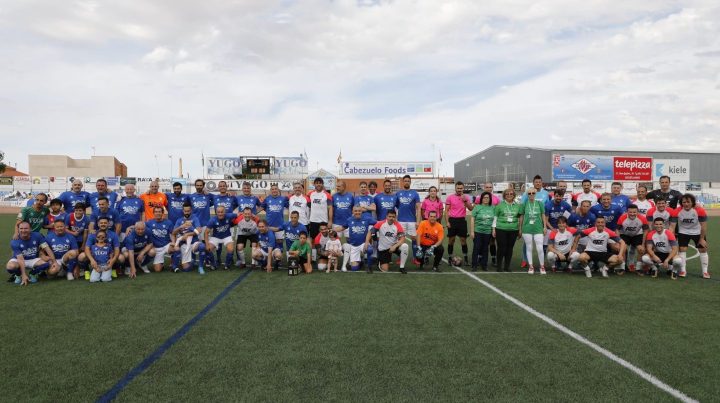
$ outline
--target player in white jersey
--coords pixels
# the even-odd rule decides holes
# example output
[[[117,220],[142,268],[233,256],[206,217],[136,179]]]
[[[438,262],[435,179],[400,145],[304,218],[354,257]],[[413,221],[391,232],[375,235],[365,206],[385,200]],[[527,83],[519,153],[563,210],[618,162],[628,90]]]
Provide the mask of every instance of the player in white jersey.
[[[659,217],[654,219],[653,224],[653,231],[647,234],[646,239],[646,247],[647,253],[642,257],[642,261],[647,264],[653,266],[652,272],[652,276],[657,277],[658,269],[664,269],[675,280],[682,267],[682,259],[678,254],[678,245],[675,235],[670,231],[665,228],[665,224],[663,219]],[[669,268],[672,264],[672,270]]]
[[[676,211],[673,209],[667,206],[667,201],[661,197],[654,200],[655,206],[649,209],[646,215],[646,219],[650,222],[654,222],[654,219],[659,218],[663,218],[665,227],[671,231],[671,232],[675,232],[674,229],[677,223]]]
[[[649,210],[655,206],[655,203],[651,200],[647,199],[647,195],[648,191],[646,186],[642,185],[638,185],[637,190],[637,195],[636,199],[632,200],[631,203],[636,205],[640,214],[647,216]]]
[[[699,253],[699,257],[702,271],[702,277],[706,279],[710,279],[710,274],[708,269],[709,261],[709,257],[707,251],[708,245],[706,237],[707,231],[707,212],[701,207],[696,205],[696,200],[694,195],[687,193],[681,197],[680,201],[681,205],[676,211],[678,240],[679,246],[679,254],[682,261],[682,267],[679,274],[680,277],[686,277],[686,252],[690,241],[692,240]]]
[[[389,265],[392,259],[392,254],[400,254],[400,272],[406,274],[405,265],[409,252],[409,248],[406,242],[403,228],[396,220],[396,212],[391,210],[387,213],[386,220],[378,222],[373,226],[373,232],[377,234],[378,244],[378,251],[379,267],[381,271],[386,272],[389,270]]]
[[[636,205],[630,204],[628,207],[627,212],[620,216],[618,220],[618,231],[621,237],[628,247],[628,255],[627,261],[631,263],[634,261],[631,259],[635,253],[637,265],[630,264],[629,268],[632,273],[637,269],[639,274],[643,272],[640,270],[642,266],[642,257],[645,253],[644,246],[646,235],[649,229],[649,225],[647,220],[644,215],[640,214]],[[620,265],[621,274],[625,267],[625,261]]]
[[[251,250],[255,249],[258,242],[258,231],[257,218],[252,216],[251,208],[247,207],[243,211],[242,216],[238,216],[233,223],[237,226],[237,231],[236,246],[240,263],[240,267],[242,268],[246,267],[245,251],[247,243],[250,242]]]
[[[299,222],[308,227],[310,220],[309,222],[310,197],[304,194],[304,186],[299,182],[293,183],[293,194],[289,198],[289,210],[288,215],[297,210],[299,217]]]
[[[603,277],[608,278],[608,268],[614,268],[622,263],[626,247],[624,241],[614,232],[605,228],[605,218],[601,216],[596,218],[595,227],[586,229],[577,233],[573,246],[573,250],[576,249],[581,237],[587,237],[589,240],[583,253],[581,253],[578,259],[588,278],[592,277],[588,264],[591,260],[598,266]],[[617,254],[610,253],[608,247],[611,247]]]
[[[582,191],[573,195],[573,200],[572,205],[577,208],[582,202],[586,200],[590,201],[591,207],[598,204],[601,195],[599,193],[592,191],[592,182],[588,179],[584,179],[582,182]]]
[[[308,194],[310,206],[309,223],[308,229],[310,236],[314,239],[319,232],[320,225],[323,224],[327,225],[332,222],[333,216],[332,197],[328,191],[324,188],[324,180],[318,176],[313,182],[315,189]]]
[[[557,228],[549,234],[547,259],[553,271],[557,268],[556,264],[566,262],[566,272],[572,272],[571,268],[578,259],[580,255],[577,251],[573,250],[573,245],[574,237],[577,231],[573,228],[567,226],[567,218],[562,216],[557,219]]]

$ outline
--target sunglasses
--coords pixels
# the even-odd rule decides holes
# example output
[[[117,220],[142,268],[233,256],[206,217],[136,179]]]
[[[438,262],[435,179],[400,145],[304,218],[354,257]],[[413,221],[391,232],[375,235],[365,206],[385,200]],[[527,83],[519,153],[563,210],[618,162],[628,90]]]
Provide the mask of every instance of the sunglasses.
[[[533,192],[529,192],[526,194],[530,195],[534,195],[537,193]]]

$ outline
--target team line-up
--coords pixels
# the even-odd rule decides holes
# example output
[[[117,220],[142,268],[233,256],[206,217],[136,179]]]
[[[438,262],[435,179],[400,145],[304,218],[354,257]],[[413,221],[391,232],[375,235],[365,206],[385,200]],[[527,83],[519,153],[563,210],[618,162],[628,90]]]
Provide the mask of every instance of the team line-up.
[[[224,180],[218,183],[219,194],[208,193],[202,178],[194,182],[196,193],[184,194],[180,183],[173,183],[173,193],[160,193],[158,182],[152,182],[147,193],[136,195],[134,184],[125,185],[123,197],[108,190],[106,180],[96,182],[97,193],[84,192],[82,181],[73,182],[71,190],[48,202],[46,194],[37,194],[33,204],[20,211],[11,243],[12,258],[6,263],[11,282],[24,285],[37,282],[41,273],[49,277],[65,276],[69,281],[82,276],[92,282],[107,282],[119,274],[135,278],[139,269],[146,273],[163,271],[168,254],[172,272],[223,268],[246,267],[245,247],[250,244],[251,267],[276,271],[284,260],[289,267],[300,266],[304,272],[323,271],[389,270],[393,255],[399,255],[399,272],[406,273],[406,264],[412,248],[413,264],[420,269],[430,262],[433,271],[441,271],[445,237],[451,264],[487,271],[491,261],[497,271],[510,271],[514,243],[521,237],[524,241],[522,269],[546,275],[546,260],[551,271],[580,269],[590,278],[594,269],[606,278],[610,270],[621,276],[627,270],[640,274],[664,272],[674,279],[686,276],[686,252],[691,240],[698,249],[703,278],[709,278],[707,246],[707,214],[692,195],[670,190],[670,177],[660,178],[660,188],[649,192],[645,186],[638,186],[634,200],[621,193],[622,184],[613,182],[610,193],[594,193],[591,180],[583,180],[581,193],[566,193],[567,184],[560,181],[551,195],[544,187],[541,176],[534,177],[533,184],[518,198],[512,187],[503,191],[501,198],[493,192],[493,183],[486,183],[481,194],[472,199],[460,181],[445,201],[439,200],[437,188],[431,187],[423,201],[412,187],[410,175],[401,179],[401,189],[393,194],[391,180],[383,181],[383,191],[377,194],[377,184],[361,182],[359,196],[346,192],[346,185],[341,179],[334,194],[325,189],[323,178],[314,179],[314,189],[306,194],[301,183],[295,183],[292,195],[281,195],[276,185],[262,201],[251,193],[250,183],[243,183],[241,195],[231,195]],[[463,257],[454,256],[455,239],[459,238]],[[472,253],[469,259],[468,237],[472,240]],[[533,259],[533,249],[537,256],[537,267]]]

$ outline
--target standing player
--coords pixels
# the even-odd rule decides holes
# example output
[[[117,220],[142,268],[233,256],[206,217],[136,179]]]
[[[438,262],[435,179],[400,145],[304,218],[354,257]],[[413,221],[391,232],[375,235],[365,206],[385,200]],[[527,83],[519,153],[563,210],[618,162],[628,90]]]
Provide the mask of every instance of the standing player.
[[[144,209],[143,207],[145,221],[150,221],[148,220],[154,219],[154,207],[160,207],[164,209],[168,206],[166,194],[159,192],[159,183],[156,181],[151,181],[147,192],[139,196],[144,203]]]
[[[614,232],[617,228],[617,223],[619,218],[625,211],[619,207],[611,204],[612,197],[610,193],[603,193],[600,200],[600,203],[592,207],[590,211],[597,217],[605,217],[605,226]]]
[[[573,204],[573,196],[572,192],[568,192],[567,190],[567,186],[568,186],[566,181],[558,181],[556,187],[556,188],[553,194],[560,192],[563,192],[563,201],[565,201],[568,205],[572,206]]]
[[[637,206],[639,214],[647,216],[649,210],[655,206],[654,201],[647,199],[647,195],[648,191],[646,186],[642,185],[638,185],[637,190],[637,196],[635,200],[632,200],[632,204],[634,204]]]
[[[397,203],[397,198],[392,192],[392,182],[386,178],[383,183],[383,192],[375,196],[376,212],[377,220],[382,220],[386,219],[386,216],[389,211],[395,211]]]
[[[170,193],[166,193],[168,220],[174,223],[183,216],[183,207],[189,200],[189,195],[183,193],[183,185],[179,182],[174,182],[173,185],[173,192]],[[148,212],[148,214],[152,214],[152,212]]]
[[[372,256],[372,251],[370,245],[371,233],[369,229],[376,223],[373,219],[362,218],[362,212],[361,207],[357,206],[352,209],[352,215],[343,226],[342,230],[347,229],[348,236],[347,241],[344,245],[344,257],[341,270],[346,271],[346,267],[348,260],[350,264],[351,271],[356,271],[360,269],[363,255]],[[372,273],[372,266],[368,263],[366,269],[367,273]]]
[[[678,208],[678,205],[682,196],[682,193],[674,189],[670,189],[670,185],[671,181],[669,176],[661,176],[659,180],[660,189],[656,189],[652,191],[647,194],[647,198],[656,202],[657,204],[657,199],[663,197],[666,201],[668,206],[672,209]]]
[[[12,258],[7,262],[6,269],[11,276],[10,280],[19,285],[26,285],[29,283],[36,283],[38,274],[57,264],[55,260],[54,255],[43,236],[38,232],[31,231],[30,223],[24,222],[18,223],[16,231],[19,237],[10,241],[12,253]],[[45,256],[40,254],[41,250],[45,252]]]
[[[27,222],[31,227],[32,232],[39,232],[42,230],[45,219],[49,213],[49,209],[45,205],[48,199],[47,195],[43,193],[38,193],[35,197],[35,201],[32,206],[22,208],[20,213],[18,213],[15,229],[12,239],[18,239],[19,232],[18,225],[22,222]]]
[[[708,245],[706,236],[707,232],[707,214],[703,207],[697,206],[694,194],[687,193],[681,197],[681,208],[677,209],[677,226],[679,249],[679,255],[682,260],[682,265],[679,276],[686,277],[686,265],[687,261],[686,252],[690,241],[692,240],[699,253],[699,257],[702,271],[702,276],[705,280],[711,278],[708,268],[709,262],[709,257],[707,251]]]
[[[163,218],[164,209],[160,206],[155,206],[152,211],[155,218],[146,222],[146,227],[153,247],[149,252],[149,256],[153,257],[153,268],[155,272],[160,272],[163,270],[165,254],[171,254],[175,255],[175,249],[173,240],[171,235],[174,225],[168,220]]]
[[[662,268],[671,275],[673,279],[676,279],[682,267],[683,262],[682,258],[678,256],[678,243],[674,234],[669,230],[665,228],[665,223],[663,218],[658,217],[653,222],[653,226],[654,230],[647,234],[646,241],[646,247],[647,253],[642,257],[642,261],[647,264],[654,266],[652,270],[652,276],[656,278],[658,270]],[[669,267],[672,266],[672,271]]]
[[[619,182],[613,182],[611,186],[611,204],[620,208],[624,213],[628,208],[631,203],[630,198],[626,195],[622,194],[623,185]]]
[[[242,185],[242,193],[236,197],[236,201],[238,212],[242,212],[246,208],[250,208],[253,215],[257,215],[259,208],[263,208],[261,202],[258,197],[251,193],[251,183],[246,181]]]
[[[464,184],[458,181],[455,185],[455,193],[446,198],[444,214],[447,218],[448,236],[448,259],[453,257],[454,242],[456,235],[460,237],[461,248],[463,253],[465,266],[469,266],[467,239],[468,234],[467,225],[467,210],[472,210],[473,206],[470,196],[464,194]]]
[[[224,206],[226,213],[232,213],[237,207],[237,197],[228,193],[228,186],[226,181],[222,180],[218,182],[218,188],[219,194],[213,196],[213,203],[216,213],[219,206]]]
[[[289,198],[289,213],[297,212],[299,216],[299,222],[307,227],[309,223],[310,198],[304,194],[304,188],[301,182],[295,182],[293,185],[293,194]]]
[[[396,220],[396,213],[393,211],[389,211],[385,220],[376,223],[373,227],[373,232],[377,233],[378,243],[378,253],[379,267],[382,272],[387,272],[392,258],[392,254],[396,254],[400,255],[400,264],[399,269],[401,273],[406,274],[405,265],[408,255],[409,248],[405,240],[402,226]]]
[[[333,199],[329,192],[326,191],[324,187],[324,180],[320,177],[316,177],[314,180],[314,190],[307,195],[310,200],[309,233],[312,238],[315,238],[319,232],[320,225],[327,225],[333,221],[333,207],[332,205]]]
[[[540,202],[544,204],[549,198],[549,193],[544,189],[543,185],[543,181],[540,175],[535,175],[533,179],[533,187],[526,189],[526,192],[522,195],[521,199],[521,203],[525,203],[528,199],[528,193],[534,189],[536,194],[535,195],[535,200]]]
[[[339,180],[336,186],[336,192],[333,196],[332,200],[333,212],[333,224],[332,229],[339,234],[343,234],[344,238],[349,237],[348,232],[344,232],[343,228],[347,221],[351,217],[353,213],[354,199],[353,195],[346,191],[346,182]]]
[[[572,269],[579,257],[579,253],[573,250],[574,237],[577,231],[573,228],[567,226],[567,218],[562,216],[557,219],[557,229],[552,230],[549,235],[547,259],[554,272],[558,267],[559,263],[566,262],[566,272],[572,273]]]
[[[370,181],[368,184],[369,195],[374,199],[377,194],[378,194],[377,191],[378,186],[377,182],[373,181]]]
[[[119,215],[119,220],[121,224],[121,232],[120,237],[121,241],[124,240],[127,229],[132,226],[137,222],[141,222],[144,209],[144,203],[135,193],[135,185],[131,184],[125,184],[125,196],[116,204]]]
[[[115,209],[118,198],[118,194],[113,191],[108,191],[107,181],[103,178],[99,178],[96,183],[96,192],[89,194],[89,201],[91,209],[91,213],[96,215],[98,211],[99,207],[98,202],[101,197],[107,198],[111,209]]]
[[[278,244],[277,246],[282,250],[282,242],[284,238],[284,233],[282,229],[284,222],[284,211],[289,207],[289,203],[286,197],[281,195],[277,184],[273,183],[270,190],[271,194],[264,199],[262,203],[262,207],[266,214],[266,219],[270,230],[274,232],[276,241]]]
[[[79,179],[74,179],[71,186],[71,190],[63,192],[59,197],[60,200],[62,200],[65,212],[67,213],[73,211],[74,207],[77,203],[83,203],[86,207],[89,206],[89,193],[82,191],[83,186],[83,182]]]
[[[362,217],[368,219],[374,219],[376,210],[376,206],[374,202],[374,197],[369,195],[367,183],[362,180],[359,184],[360,195],[356,196],[354,201],[354,205],[360,206],[362,211]]]
[[[662,218],[666,229],[670,229],[674,234],[677,221],[677,211],[667,207],[667,201],[661,196],[654,200],[655,206],[651,208],[646,215],[646,219],[650,222],[654,222],[654,220],[658,218]]]
[[[645,253],[644,246],[645,240],[649,227],[647,219],[642,215],[638,213],[637,205],[631,204],[628,208],[626,213],[621,216],[618,221],[618,228],[620,236],[628,247],[628,258],[626,259],[629,264],[629,270],[632,272],[642,267],[642,257]],[[634,252],[636,256],[637,265],[632,264],[632,256]],[[620,266],[621,274],[625,267],[625,261]]]
[[[214,205],[214,196],[205,191],[205,181],[197,178],[194,184],[196,192],[190,195],[189,197],[192,208],[192,214],[197,217],[199,224],[198,231],[201,236],[203,236],[204,227],[209,223],[211,209]]]
[[[579,255],[578,259],[586,274],[586,277],[591,278],[592,276],[589,266],[590,261],[594,262],[598,266],[603,277],[608,278],[608,268],[614,268],[622,263],[625,250],[625,244],[623,240],[618,237],[616,233],[610,230],[605,228],[605,218],[601,216],[596,219],[595,228],[590,228],[577,232],[572,251],[576,250],[581,237],[588,237],[588,241],[584,251]],[[618,254],[613,254],[609,251],[608,247],[612,247]]]
[[[582,202],[586,200],[590,202],[590,207],[594,206],[599,202],[601,195],[598,193],[592,190],[592,182],[588,179],[583,179],[582,184],[582,191],[573,195],[573,206],[579,207]]]
[[[74,280],[73,272],[77,264],[78,252],[78,246],[75,237],[66,232],[66,227],[64,222],[60,220],[56,220],[53,224],[53,230],[48,232],[46,239],[48,245],[54,254],[55,264],[51,265],[47,272],[50,276],[60,273],[65,267],[67,280]]]
[[[53,222],[57,221],[64,221],[66,213],[61,210],[63,205],[62,201],[58,198],[50,200],[50,209],[49,213],[45,217],[43,224],[43,228],[45,228],[49,234],[51,232],[54,230]]]
[[[402,179],[402,189],[396,193],[396,205],[398,216],[398,220],[403,228],[406,238],[411,238],[414,257],[418,252],[417,232],[417,226],[421,217],[420,211],[421,203],[418,191],[410,189],[411,183],[411,176],[405,175]],[[416,257],[413,261],[416,266],[419,266],[421,262]],[[436,215],[436,220],[439,218]]]
[[[227,213],[223,206],[216,207],[216,215],[212,217],[208,223],[207,228],[204,235],[204,239],[210,261],[215,259],[214,250],[221,251],[226,248],[226,257],[223,266],[223,270],[228,270],[233,263],[233,257],[236,245],[233,241],[231,229],[234,225],[234,221],[238,215],[231,213]],[[218,257],[217,264],[213,261],[211,265],[211,270],[221,263]],[[247,208],[248,213],[251,208]],[[244,252],[242,255],[244,259]]]

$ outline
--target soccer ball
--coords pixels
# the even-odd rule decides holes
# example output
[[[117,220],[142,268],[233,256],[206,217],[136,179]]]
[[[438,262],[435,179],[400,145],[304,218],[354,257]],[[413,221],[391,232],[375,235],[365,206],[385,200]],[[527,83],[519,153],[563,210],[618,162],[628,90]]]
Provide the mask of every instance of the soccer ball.
[[[456,267],[462,266],[463,261],[461,257],[457,256],[453,256],[452,258],[451,256],[450,262],[452,266],[458,266]]]

